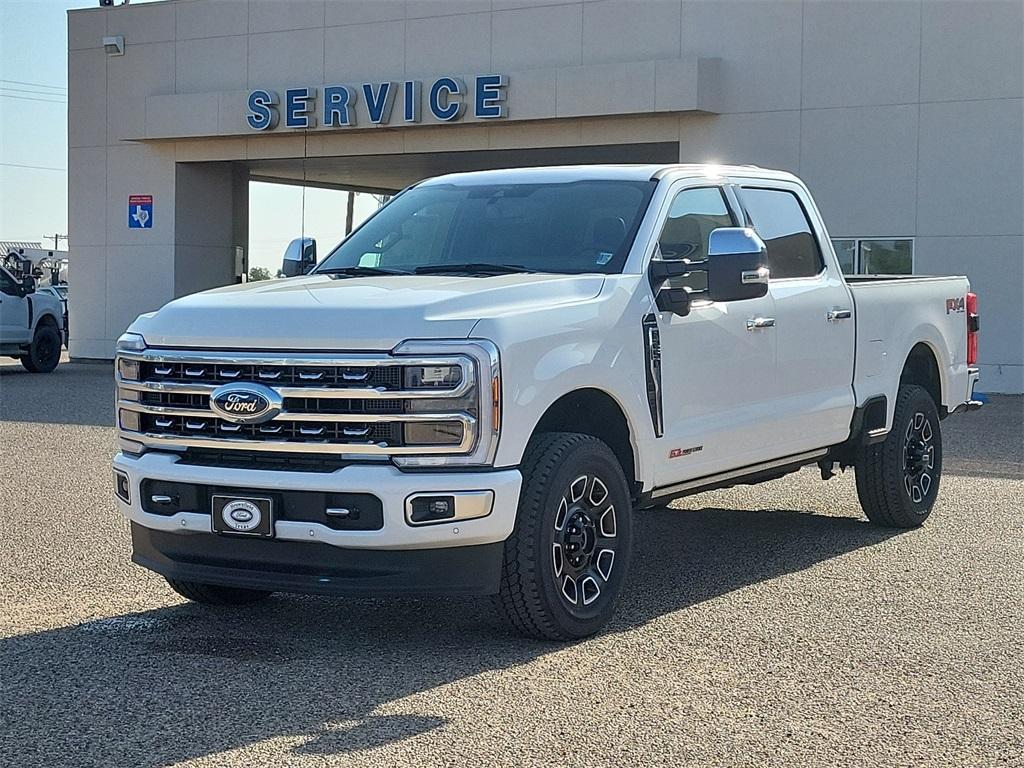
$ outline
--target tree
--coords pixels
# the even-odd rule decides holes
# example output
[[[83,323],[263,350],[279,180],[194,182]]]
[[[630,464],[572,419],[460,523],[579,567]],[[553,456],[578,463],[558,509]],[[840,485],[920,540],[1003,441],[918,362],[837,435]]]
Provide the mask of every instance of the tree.
[[[259,281],[271,279],[273,276],[268,268],[258,267],[253,267],[249,270],[248,279],[249,282]]]

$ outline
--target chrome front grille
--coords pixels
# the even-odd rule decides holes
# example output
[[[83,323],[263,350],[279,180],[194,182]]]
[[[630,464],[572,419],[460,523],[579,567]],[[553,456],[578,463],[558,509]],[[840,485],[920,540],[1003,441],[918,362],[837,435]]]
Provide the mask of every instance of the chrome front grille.
[[[403,445],[402,424],[395,422],[385,422],[287,421],[278,419],[262,424],[233,424],[217,418],[204,418],[196,416],[157,415],[145,413],[141,416],[142,431],[170,436],[193,437],[218,437],[240,440],[263,441],[276,441],[285,440],[291,442],[339,444],[356,444],[369,442],[397,447]]]
[[[118,416],[122,437],[149,447],[177,450],[199,448],[351,455],[464,454],[472,451],[477,439],[478,406],[474,386],[476,372],[473,358],[461,354],[415,357],[380,354],[327,355],[243,353],[214,353],[149,349],[142,352],[121,352],[118,359]],[[239,423],[211,408],[211,398],[218,388],[231,384],[260,384],[280,396],[281,411],[263,423]],[[425,366],[451,368],[455,380],[447,386],[406,388],[406,369]],[[424,432],[437,442],[423,441]]]
[[[199,381],[212,383],[251,382],[295,387],[318,386],[351,388],[366,387],[394,391],[402,389],[403,366],[329,365],[279,365],[223,363],[147,362],[140,367],[143,380],[186,383]]]

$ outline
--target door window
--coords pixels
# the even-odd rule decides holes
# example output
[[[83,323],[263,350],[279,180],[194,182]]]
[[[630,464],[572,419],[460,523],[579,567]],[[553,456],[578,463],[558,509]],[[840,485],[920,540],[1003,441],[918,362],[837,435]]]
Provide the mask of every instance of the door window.
[[[0,292],[9,295],[16,296],[20,295],[19,285],[16,282],[6,271],[0,269]]]
[[[660,258],[664,260],[686,260],[697,262],[707,259],[710,233],[715,229],[735,226],[721,189],[717,187],[703,187],[683,190],[677,194],[672,203],[658,243]],[[696,272],[669,280],[671,287],[684,287],[691,291],[702,291],[707,288],[706,273],[702,271]]]
[[[784,190],[756,188],[742,188],[742,201],[754,228],[766,244],[768,265],[771,279],[782,279],[815,276],[823,270],[824,264],[817,241],[803,207],[795,194]]]

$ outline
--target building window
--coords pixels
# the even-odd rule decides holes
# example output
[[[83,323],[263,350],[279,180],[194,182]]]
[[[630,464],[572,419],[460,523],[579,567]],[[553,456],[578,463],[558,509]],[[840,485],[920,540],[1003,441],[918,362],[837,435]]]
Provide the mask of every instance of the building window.
[[[831,240],[843,274],[913,274],[913,238],[874,238],[868,239],[838,238]]]

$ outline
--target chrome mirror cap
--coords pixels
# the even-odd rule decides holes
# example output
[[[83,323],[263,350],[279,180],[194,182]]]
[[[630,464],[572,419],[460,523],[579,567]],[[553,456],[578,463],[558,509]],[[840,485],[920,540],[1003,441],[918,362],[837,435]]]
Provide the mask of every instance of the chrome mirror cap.
[[[761,254],[766,253],[766,247],[763,241],[752,228],[740,227],[716,228],[710,233],[708,251],[708,257],[727,255],[750,254]]]

